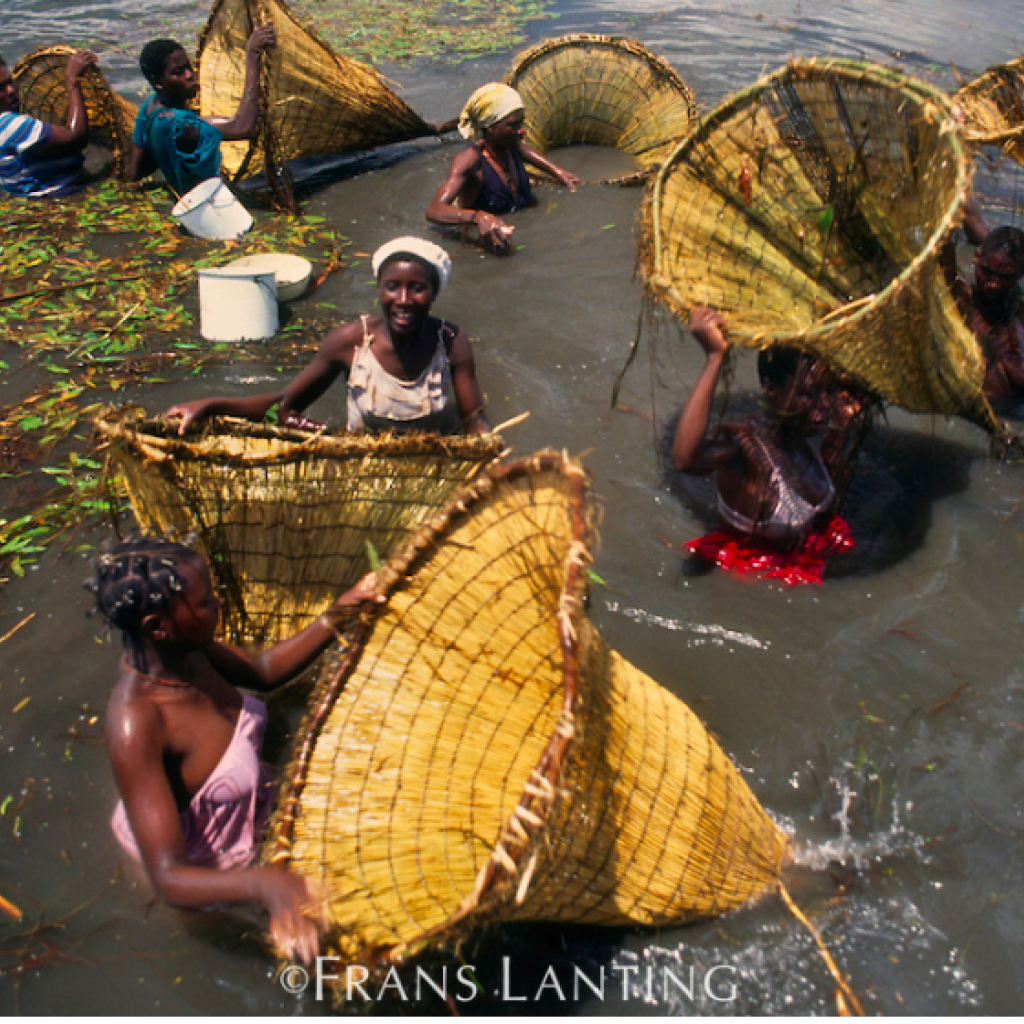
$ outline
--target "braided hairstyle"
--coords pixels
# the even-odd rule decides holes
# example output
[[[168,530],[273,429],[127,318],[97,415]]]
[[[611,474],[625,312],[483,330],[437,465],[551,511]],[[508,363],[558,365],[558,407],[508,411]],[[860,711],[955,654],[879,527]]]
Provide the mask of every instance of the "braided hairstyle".
[[[95,609],[108,624],[120,630],[130,666],[138,671],[145,671],[142,622],[149,614],[166,610],[186,585],[175,569],[183,562],[197,563],[202,560],[195,551],[183,544],[158,538],[143,538],[118,544],[99,556],[95,564],[96,576],[86,582],[86,586],[96,597]]]

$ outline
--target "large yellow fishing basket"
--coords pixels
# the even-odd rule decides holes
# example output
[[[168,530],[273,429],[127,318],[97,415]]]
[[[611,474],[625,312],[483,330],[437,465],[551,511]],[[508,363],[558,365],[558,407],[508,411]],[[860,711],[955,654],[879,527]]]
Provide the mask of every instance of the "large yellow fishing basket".
[[[643,170],[614,180],[619,183],[635,180],[657,168],[678,141],[696,122],[699,113],[691,90],[672,67],[634,40],[593,34],[575,34],[546,40],[519,54],[505,80],[522,95],[526,114],[527,142],[540,153],[577,143],[608,146],[637,158]]]
[[[478,925],[512,920],[546,920],[611,925],[671,925],[734,909],[776,886],[787,842],[726,755],[684,703],[605,646],[585,613],[589,569],[596,541],[588,482],[580,464],[563,456],[546,453],[488,467],[410,540],[378,576],[388,601],[353,629],[351,646],[327,666],[300,732],[265,849],[265,858],[306,876],[325,891],[330,924],[325,951],[373,970],[428,949],[456,944]]]
[[[70,46],[56,45],[38,49],[24,56],[15,64],[12,73],[17,82],[23,111],[47,123],[66,124],[69,108],[66,81],[67,60],[76,50]],[[132,137],[137,108],[112,90],[101,70],[95,66],[87,69],[81,78],[80,83],[89,123],[89,141],[110,151],[114,157],[117,175],[124,174],[131,151]]]
[[[232,116],[241,100],[245,76],[245,45],[255,25],[272,24],[278,42],[261,56],[259,129],[254,140],[226,144],[222,145],[223,171],[232,181],[265,171],[272,188],[285,203],[292,200],[284,163],[297,158],[351,153],[437,133],[440,129],[426,122],[396,95],[381,75],[371,67],[338,54],[298,21],[282,0],[216,0],[199,41],[200,108],[203,115]]]
[[[99,434],[109,442],[109,465],[123,477],[138,525],[162,534],[195,532],[223,596],[222,633],[233,642],[264,643],[282,640],[306,625],[371,567],[368,545],[384,559],[482,468],[503,451],[498,437],[443,437],[435,435],[316,434],[228,419],[213,419],[200,430],[179,438],[175,421],[147,420],[141,408],[103,411],[96,422]]]
[[[1024,56],[1014,61],[991,67],[984,73],[958,90],[953,98],[965,115],[968,140],[976,146],[991,145],[999,148],[1019,163],[1024,164]]]
[[[888,69],[841,61],[795,61],[728,99],[669,155],[644,200],[640,263],[646,290],[685,321],[695,306],[711,305],[724,313],[731,343],[754,348],[787,343],[815,354],[880,397],[915,412],[960,414],[995,433],[998,426],[982,391],[985,361],[976,339],[957,310],[939,259],[942,247],[959,217],[971,178],[969,159],[948,96]]]

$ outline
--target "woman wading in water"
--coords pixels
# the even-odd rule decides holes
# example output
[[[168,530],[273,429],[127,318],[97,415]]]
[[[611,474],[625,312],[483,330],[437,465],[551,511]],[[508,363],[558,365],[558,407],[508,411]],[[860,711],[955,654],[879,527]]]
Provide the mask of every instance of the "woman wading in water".
[[[142,866],[158,895],[179,909],[199,909],[230,904],[257,903],[269,913],[271,936],[281,953],[310,963],[317,954],[322,920],[306,880],[278,866],[253,866],[270,806],[270,774],[259,758],[268,713],[263,702],[237,688],[268,693],[309,666],[337,638],[339,626],[362,606],[383,601],[370,574],[339,599],[316,621],[291,638],[256,656],[215,640],[220,608],[205,560],[184,545],[148,540],[123,543],[99,558],[92,588],[102,617],[121,631],[126,652],[107,708],[106,735],[111,764],[121,798],[111,825],[125,852]]]
[[[175,405],[168,410],[168,416],[181,418],[179,434],[208,416],[222,414],[259,420],[276,404],[281,422],[302,429],[323,429],[323,425],[300,415],[342,375],[346,377],[348,429],[484,434],[490,432],[469,339],[459,326],[431,315],[432,305],[450,275],[450,260],[442,248],[427,240],[407,236],[393,240],[376,251],[371,262],[377,278],[381,314],[345,323],[330,332],[307,368],[277,392],[244,398],[209,398]]]
[[[708,560],[741,571],[763,571],[791,583],[820,582],[825,555],[853,546],[846,524],[834,512],[837,497],[834,476],[844,473],[866,430],[871,407],[838,380],[822,363],[790,347],[763,349],[758,361],[766,412],[759,418],[723,424],[709,434],[711,404],[728,349],[722,315],[707,307],[699,307],[691,316],[690,329],[706,353],[706,363],[681,413],[672,443],[671,462],[675,470],[696,475],[714,474],[718,512],[726,530],[689,543],[687,548]]]

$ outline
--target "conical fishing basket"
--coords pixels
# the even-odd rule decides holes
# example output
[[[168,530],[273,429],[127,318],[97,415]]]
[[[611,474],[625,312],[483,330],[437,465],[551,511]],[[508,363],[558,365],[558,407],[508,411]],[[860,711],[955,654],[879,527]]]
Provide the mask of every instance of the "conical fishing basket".
[[[954,100],[964,113],[968,140],[976,146],[991,145],[1001,149],[1019,163],[1024,164],[1024,56],[1012,62],[991,67],[979,77],[962,87],[954,96]]]
[[[604,645],[584,612],[589,566],[596,541],[587,478],[580,464],[551,452],[489,467],[413,538],[377,576],[389,602],[363,619],[347,652],[326,667],[302,728],[264,851],[267,861],[284,864],[323,887],[329,914],[328,951],[371,968],[434,946],[454,945],[476,926],[512,920],[547,920],[607,925],[680,923],[737,908],[776,884],[787,843],[728,758],[685,704]]]
[[[109,463],[123,478],[139,526],[163,534],[196,532],[223,598],[221,630],[231,641],[262,644],[282,640],[307,624],[372,566],[372,551],[382,559],[401,545],[415,529],[444,506],[453,493],[503,450],[499,437],[444,437],[433,435],[314,434],[233,420],[212,420],[200,431],[179,438],[175,422],[146,420],[141,409],[103,411],[96,421],[99,434],[110,442]]]
[[[544,41],[519,55],[505,81],[519,92],[525,102],[527,142],[540,153],[575,144],[592,144],[610,147],[639,159],[643,170],[614,180],[619,184],[635,180],[659,166],[678,141],[697,123],[698,111],[693,94],[675,70],[636,41],[603,35],[575,34]]]
[[[351,153],[436,133],[436,128],[423,120],[394,93],[385,80],[374,68],[339,55],[300,23],[281,0],[216,0],[199,42],[200,109],[204,115],[232,116],[241,100],[245,76],[245,44],[255,25],[272,24],[278,41],[261,56],[260,118],[257,136],[248,142],[225,143],[222,147],[223,170],[232,181],[264,171],[276,193],[290,195],[283,165],[294,158]]]
[[[668,158],[645,196],[639,263],[647,292],[685,320],[695,306],[710,305],[724,312],[730,342],[756,349],[785,343],[813,353],[884,400],[916,412],[960,414],[995,432],[998,427],[982,391],[985,361],[976,339],[959,313],[940,264],[941,247],[959,217],[970,182],[970,164],[947,96],[887,69],[839,61],[796,61],[732,97],[706,119]]]
[[[23,57],[15,64],[12,73],[17,82],[23,111],[47,123],[66,124],[69,108],[66,81],[67,60],[77,50],[67,45],[57,45],[38,49]],[[79,81],[88,117],[90,143],[101,146],[113,154],[118,175],[124,172],[131,149],[134,124],[137,108],[112,90],[101,70],[94,66],[87,69]]]

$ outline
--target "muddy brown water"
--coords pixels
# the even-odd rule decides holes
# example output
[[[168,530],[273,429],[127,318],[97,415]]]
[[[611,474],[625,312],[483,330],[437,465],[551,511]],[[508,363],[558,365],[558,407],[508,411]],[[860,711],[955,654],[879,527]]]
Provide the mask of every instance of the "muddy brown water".
[[[592,616],[614,648],[693,705],[788,832],[806,871],[800,897],[868,1009],[889,1014],[1011,1013],[1021,1006],[1024,683],[1021,667],[1024,470],[989,461],[985,436],[965,422],[889,412],[852,496],[851,516],[864,538],[854,559],[822,587],[789,589],[713,573],[691,576],[674,547],[703,530],[702,493],[665,478],[655,453],[657,439],[696,376],[700,352],[662,315],[649,327],[614,411],[610,391],[637,330],[643,302],[634,276],[637,190],[586,186],[575,193],[543,187],[539,207],[516,217],[515,256],[497,260],[451,242],[454,272],[436,311],[469,329],[493,423],[529,412],[506,436],[517,454],[551,446],[583,456],[604,512]],[[0,649],[0,894],[20,905],[40,932],[0,920],[0,1010],[36,1014],[313,1014],[327,1011],[310,990],[300,997],[284,991],[245,917],[179,914],[158,905],[121,869],[107,821],[116,797],[101,740],[101,714],[119,655],[85,613],[86,556],[54,556],[0,590],[0,634],[33,615]],[[682,929],[606,931],[549,926],[502,930],[463,952],[487,991],[457,1005],[462,1013],[808,1014],[834,1012],[833,986],[804,931],[772,900],[726,918]],[[864,56],[950,83],[949,63],[974,71],[1021,53],[1024,4],[930,1],[658,3],[563,0],[557,20],[531,23],[529,39],[576,30],[635,36],[675,65],[706,107],[793,55]],[[131,61],[139,43],[202,5],[159,0],[139,4],[8,0],[0,27],[0,50],[9,60],[45,41],[90,42],[126,93],[141,88]],[[424,232],[421,212],[458,145],[432,142],[406,148],[313,194],[307,209],[330,218],[364,255],[395,234]],[[428,118],[450,117],[470,89],[506,70],[508,53],[455,65],[425,62],[389,69],[408,101]],[[230,366],[128,395],[156,411],[181,398],[242,388],[274,378],[274,343]],[[371,310],[374,294],[365,263],[330,280],[316,301],[335,303],[340,318]],[[1018,225],[1018,175],[1005,169],[982,177],[999,211]],[[591,179],[621,168],[616,155],[586,149],[556,156]],[[604,998],[572,988],[575,970],[607,981]],[[445,1011],[442,1005],[412,1000],[391,1009]],[[342,402],[334,395],[316,411],[337,420]],[[752,367],[742,365],[735,388],[753,387]],[[79,535],[97,543],[102,529]]]

